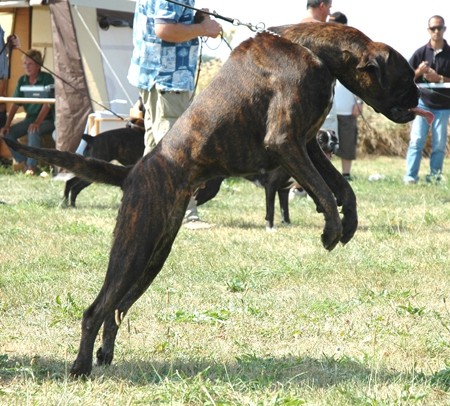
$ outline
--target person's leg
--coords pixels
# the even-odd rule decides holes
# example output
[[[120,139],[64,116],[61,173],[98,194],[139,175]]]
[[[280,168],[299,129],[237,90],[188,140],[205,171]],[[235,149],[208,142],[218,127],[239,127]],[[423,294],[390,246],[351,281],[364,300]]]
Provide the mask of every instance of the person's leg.
[[[406,170],[404,178],[404,183],[416,183],[419,178],[418,174],[419,172],[422,154],[429,128],[427,120],[420,116],[416,116],[411,126],[410,136],[410,140],[406,156]],[[429,110],[421,104],[420,107]]]
[[[447,141],[447,128],[449,120],[450,110],[434,110],[434,120],[432,124],[432,150],[430,160],[430,176],[433,177],[439,176],[442,172],[444,159],[445,158]]]
[[[27,119],[19,122],[11,126],[9,132],[5,134],[5,138],[8,138],[16,141],[27,134],[27,130],[30,123]],[[19,153],[14,150],[10,149],[13,158],[18,164],[25,163],[26,157]]]
[[[350,175],[351,174],[352,160],[349,160],[342,158],[341,161],[342,174],[346,175]]]
[[[341,158],[341,162],[342,174],[347,180],[351,180],[351,174],[352,162],[356,157],[357,133],[357,122],[356,117],[349,115],[338,115],[339,141],[339,147],[336,155]]]
[[[155,115],[156,91],[153,87],[152,91],[139,90],[139,94],[143,105],[145,110],[144,119],[145,132],[144,139],[145,147],[144,151],[144,155],[148,154],[154,147],[156,145],[153,134],[153,123]]]
[[[7,119],[6,104],[4,103],[0,103],[0,128],[3,128],[5,124]],[[6,96],[7,83],[7,79],[0,79],[0,96]]]
[[[53,120],[44,120],[39,127],[39,130],[36,132],[30,132],[26,135],[28,135],[28,145],[34,147],[41,147],[41,137],[47,134],[51,134],[55,128]],[[37,160],[33,158],[27,158],[27,169],[36,172]]]
[[[176,121],[185,111],[189,107],[191,92],[168,92],[156,91],[158,100],[155,106],[155,116],[153,122],[153,131],[154,139],[157,144],[170,129]]]

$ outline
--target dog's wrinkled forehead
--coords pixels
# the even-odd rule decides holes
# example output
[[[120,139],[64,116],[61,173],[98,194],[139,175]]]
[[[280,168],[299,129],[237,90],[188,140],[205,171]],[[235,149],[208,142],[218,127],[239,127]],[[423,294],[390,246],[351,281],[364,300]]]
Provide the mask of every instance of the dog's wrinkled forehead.
[[[322,148],[323,147],[332,143],[337,143],[339,142],[338,137],[336,134],[334,130],[326,129],[320,129],[317,135],[317,139]]]

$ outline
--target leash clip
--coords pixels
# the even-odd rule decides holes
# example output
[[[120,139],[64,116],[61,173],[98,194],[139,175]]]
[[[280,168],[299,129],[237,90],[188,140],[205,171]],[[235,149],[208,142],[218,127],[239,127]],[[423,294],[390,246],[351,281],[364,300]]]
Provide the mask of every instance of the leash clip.
[[[238,19],[234,19],[232,23],[235,26],[244,26],[251,30],[253,32],[257,32],[259,33],[264,31],[265,29],[265,24],[262,22],[259,23],[255,25],[251,23],[243,23],[239,20]]]

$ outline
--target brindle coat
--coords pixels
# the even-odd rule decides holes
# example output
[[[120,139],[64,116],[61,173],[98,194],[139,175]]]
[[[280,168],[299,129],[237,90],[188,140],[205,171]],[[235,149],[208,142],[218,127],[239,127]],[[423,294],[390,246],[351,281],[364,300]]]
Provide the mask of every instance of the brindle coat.
[[[71,370],[73,376],[87,375],[91,372],[94,343],[100,327],[104,325],[102,343],[97,353],[97,364],[110,364],[113,358],[114,344],[118,328],[114,314],[125,315],[134,302],[144,293],[163,266],[179,229],[189,200],[194,190],[203,182],[217,176],[239,176],[268,171],[281,166],[299,182],[314,200],[326,220],[321,240],[326,249],[332,250],[339,241],[346,244],[353,236],[357,227],[356,199],[352,189],[321,151],[315,137],[330,107],[333,81],[335,77],[373,108],[395,122],[404,123],[413,119],[414,114],[410,109],[418,105],[418,91],[413,81],[414,73],[406,60],[389,46],[373,42],[356,29],[340,25],[313,23],[272,28],[282,37],[262,32],[238,46],[212,82],[195,100],[151,153],[142,158],[131,170],[76,156],[70,163],[64,161],[73,158],[69,153],[47,154],[48,162],[63,166],[91,180],[123,185],[124,194],[116,225],[109,263],[104,283],[97,297],[84,314],[79,352]],[[35,150],[7,143],[28,155],[43,155]],[[343,219],[339,215],[337,205],[342,205]]]
[[[266,223],[266,230],[270,231],[274,231],[275,200],[278,193],[281,216],[281,220],[283,224],[290,224],[289,201],[289,192],[291,187],[296,183],[290,175],[281,166],[275,169],[266,173],[261,173],[245,176],[246,179],[265,189],[265,197],[266,213],[265,217]],[[208,180],[203,186],[196,190],[193,196],[198,206],[202,205],[215,197],[219,191],[222,183],[225,177],[219,177]],[[333,130],[319,130],[316,137],[320,147],[327,157],[331,159],[332,155],[337,151],[339,144],[338,138]]]

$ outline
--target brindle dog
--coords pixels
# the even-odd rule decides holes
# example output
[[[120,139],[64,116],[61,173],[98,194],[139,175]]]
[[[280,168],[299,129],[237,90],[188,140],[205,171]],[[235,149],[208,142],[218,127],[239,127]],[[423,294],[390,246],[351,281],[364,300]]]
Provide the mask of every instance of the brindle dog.
[[[121,167],[68,153],[35,149],[6,140],[10,146],[29,156],[45,156],[47,161],[64,167],[90,180],[123,185],[123,200],[118,216],[105,281],[96,299],[84,313],[79,351],[71,370],[73,376],[87,375],[91,372],[95,339],[103,323],[102,343],[96,354],[97,364],[108,364],[112,362],[118,325],[135,301],[146,291],[165,263],[182,222],[191,194],[206,180],[220,176],[242,176],[269,171],[281,166],[301,184],[312,198],[325,220],[321,243],[330,251],[340,242],[348,243],[357,229],[356,197],[349,184],[323,154],[315,137],[330,108],[332,89],[335,77],[373,108],[395,122],[404,123],[413,120],[418,102],[418,91],[414,81],[414,73],[406,60],[397,52],[385,44],[373,42],[358,30],[343,25],[312,23],[273,28],[280,36],[268,32],[260,33],[239,45],[207,88],[196,97],[191,105],[151,153],[144,157],[132,168]],[[338,205],[342,207],[343,219],[339,216]]]

